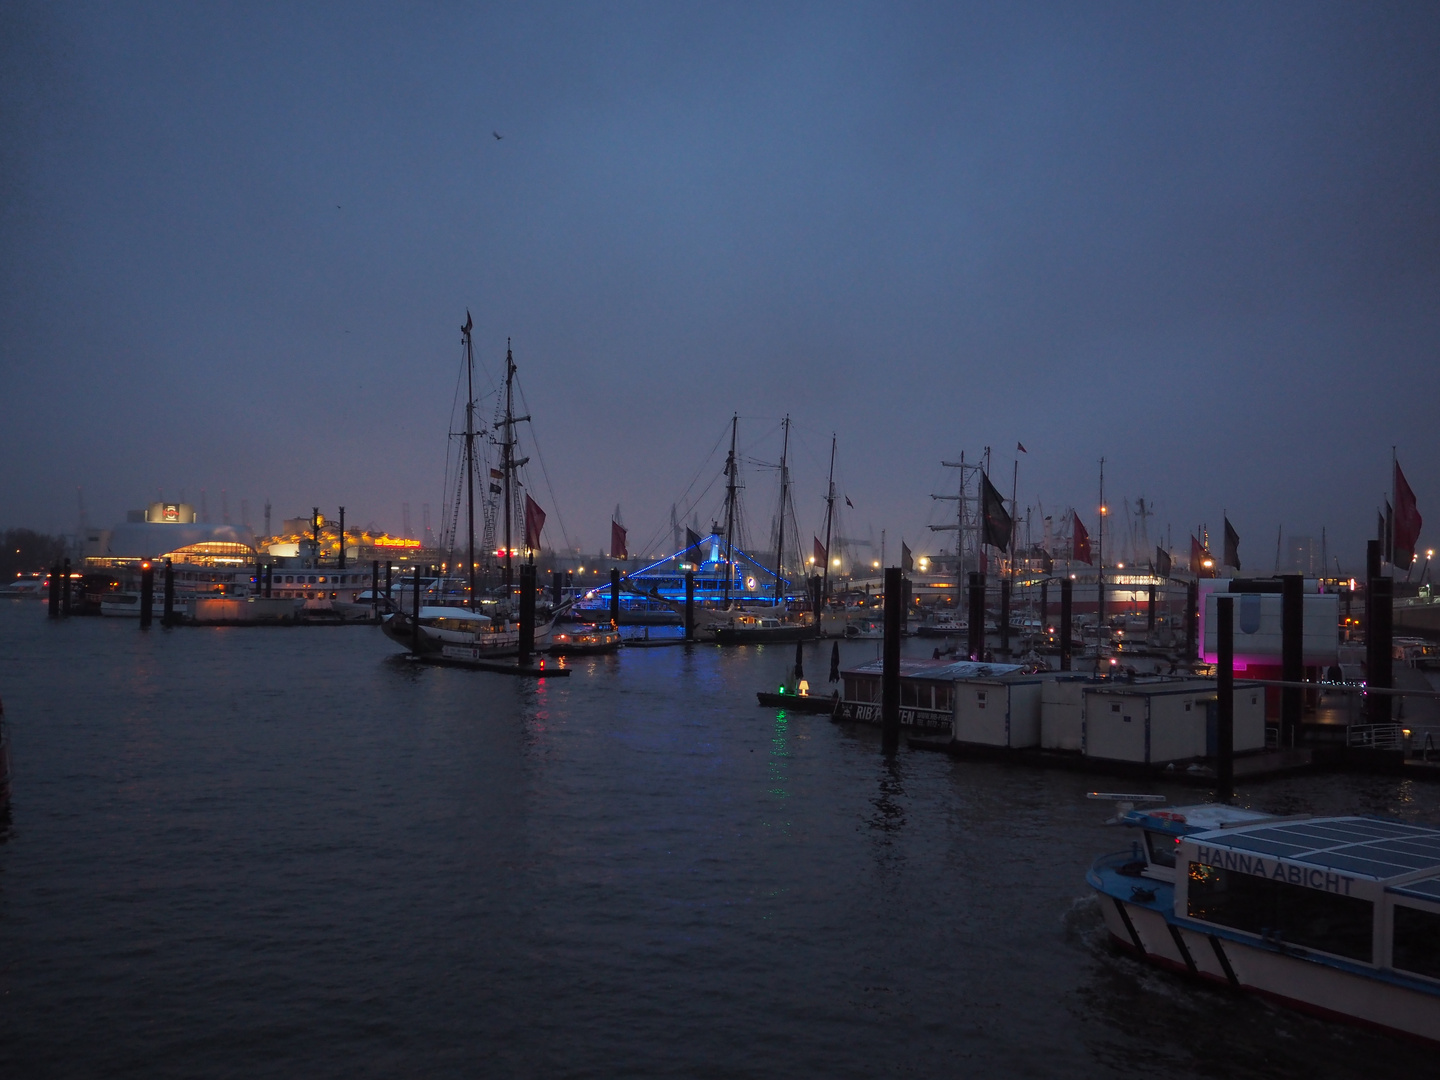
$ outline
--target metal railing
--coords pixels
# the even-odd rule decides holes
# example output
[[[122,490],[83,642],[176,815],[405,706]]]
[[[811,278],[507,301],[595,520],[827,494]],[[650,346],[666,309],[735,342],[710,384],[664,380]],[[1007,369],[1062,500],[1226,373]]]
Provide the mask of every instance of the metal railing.
[[[1347,747],[1383,750],[1404,750],[1404,734],[1401,725],[1397,723],[1350,725],[1347,729]]]

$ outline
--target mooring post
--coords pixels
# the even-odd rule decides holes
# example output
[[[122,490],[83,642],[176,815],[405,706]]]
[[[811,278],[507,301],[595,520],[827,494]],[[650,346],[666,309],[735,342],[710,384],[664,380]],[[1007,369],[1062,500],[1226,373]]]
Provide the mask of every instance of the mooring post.
[[[412,644],[412,651],[418,655],[419,649],[419,627],[421,580],[421,572],[419,564],[414,567],[413,576],[412,617],[412,628],[411,632]]]
[[[1048,579],[1042,579],[1040,586],[1040,595],[1039,608],[1041,636],[1043,641],[1048,632]]]
[[[969,576],[968,654],[971,661],[979,661],[983,659],[985,641],[984,610],[984,575],[978,572],[972,571]]]
[[[339,531],[337,568],[343,570],[346,568],[345,539],[345,506],[339,506]]]
[[[60,614],[60,578],[61,568],[59,562],[53,564],[50,572],[48,604],[48,614],[50,618],[58,618]]]
[[[552,605],[558,608],[563,601],[562,578],[561,570],[556,569],[552,569],[551,594]]]
[[[1380,574],[1369,581],[1369,624],[1367,628],[1367,685],[1382,689],[1393,688],[1392,638],[1393,628],[1393,579]],[[1367,709],[1369,722],[1373,724],[1389,723],[1392,719],[1392,700],[1390,694],[1367,695]]]
[[[1060,671],[1071,671],[1071,646],[1073,611],[1073,581],[1068,577],[1061,580],[1061,608],[1059,628],[1060,638]]]
[[[72,588],[70,558],[65,558],[62,572],[63,586],[61,594],[62,614],[67,617],[71,614]]]
[[[694,569],[685,571],[685,640],[692,643],[695,639],[694,597]]]
[[[904,595],[901,568],[889,567],[884,570],[884,630],[882,672],[882,747],[885,754],[893,754],[898,749],[900,728],[900,683],[899,664]]]
[[[1303,680],[1304,578],[1300,575],[1284,575],[1282,581],[1282,679],[1288,683],[1297,683]],[[1282,746],[1294,746],[1298,740],[1303,710],[1302,690],[1297,686],[1282,687],[1280,741]]]
[[[618,628],[620,613],[619,587],[620,575],[618,568],[612,568],[610,572],[610,614],[612,625]]]
[[[385,594],[387,610],[393,609],[393,600],[392,577],[393,566],[391,561],[387,560],[385,564]]]
[[[1102,569],[1097,576],[1097,666],[1101,659],[1100,654],[1103,638],[1107,636],[1106,630],[1105,585]]]
[[[372,596],[372,620],[379,623],[379,560],[376,559],[372,561],[372,586],[371,590]]]
[[[1153,582],[1148,585],[1147,604],[1147,632],[1154,632],[1156,621],[1156,587]]]
[[[1185,656],[1187,663],[1197,660],[1199,655],[1198,628],[1198,582],[1189,582],[1187,586],[1185,616],[1185,631],[1186,635]]]
[[[1007,656],[1010,651],[1010,621],[1011,583],[1008,578],[1002,578],[1000,585],[1000,648]]]
[[[523,669],[529,666],[534,648],[534,640],[536,597],[536,567],[527,561],[520,566],[519,640],[518,645],[517,666]]]
[[[153,565],[148,561],[142,562],[140,606],[140,623],[141,629],[149,629],[153,619],[153,597],[154,575]]]
[[[164,580],[164,600],[162,625],[169,627],[175,624],[174,604],[175,600],[175,582],[173,565],[171,560],[167,559],[165,563]]]
[[[1234,764],[1234,704],[1233,597],[1226,595],[1216,595],[1217,695],[1216,770],[1218,793],[1222,801],[1229,802],[1233,794]]]

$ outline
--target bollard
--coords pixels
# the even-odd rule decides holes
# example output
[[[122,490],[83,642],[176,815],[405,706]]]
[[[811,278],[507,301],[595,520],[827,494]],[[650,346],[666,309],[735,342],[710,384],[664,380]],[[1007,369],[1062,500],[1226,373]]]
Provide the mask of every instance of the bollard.
[[[1010,651],[1010,618],[1011,582],[1007,578],[1000,581],[1000,648],[1007,656]]]
[[[154,571],[150,562],[142,562],[140,605],[140,623],[141,629],[148,629],[152,623],[153,615],[153,599]]]
[[[692,643],[695,639],[694,597],[694,569],[685,571],[685,640]]]
[[[1068,577],[1061,580],[1060,646],[1060,671],[1071,671],[1071,645],[1073,610],[1073,583]]]
[[[612,625],[618,629],[620,608],[619,591],[620,571],[616,568],[612,568],[610,572],[610,613]]]
[[[900,567],[889,567],[884,570],[884,630],[882,672],[882,747],[884,754],[893,754],[898,749],[900,725],[900,685],[899,666],[902,620],[904,616],[902,574]]]
[[[984,611],[984,576],[978,572],[971,571],[969,579],[968,652],[969,658],[973,661],[980,661],[983,657],[985,640]]]
[[[1303,575],[1283,575],[1282,583],[1282,680],[1299,683],[1304,677],[1303,656],[1304,611]],[[1281,692],[1280,746],[1293,746],[1297,743],[1302,717],[1303,699],[1300,687],[1286,686]]]
[[[162,625],[168,627],[175,624],[175,581],[173,565],[171,560],[167,559],[165,564],[164,581],[164,592]]]
[[[1222,802],[1229,802],[1233,794],[1234,716],[1233,596],[1217,595],[1216,602],[1217,687],[1216,770],[1218,794]]]
[[[534,642],[536,595],[536,568],[532,562],[520,565],[519,639],[518,643],[517,666],[523,668],[529,666],[534,648]]]

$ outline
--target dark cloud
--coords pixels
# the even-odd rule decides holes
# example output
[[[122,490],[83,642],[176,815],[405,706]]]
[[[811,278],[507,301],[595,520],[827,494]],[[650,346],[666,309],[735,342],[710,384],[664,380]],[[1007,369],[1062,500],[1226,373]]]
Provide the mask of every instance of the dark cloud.
[[[289,516],[318,502],[397,529],[400,503],[441,505],[445,440],[466,307],[492,371],[511,337],[567,531],[597,549],[618,501],[636,538],[660,529],[733,410],[757,438],[787,411],[797,419],[802,526],[817,515],[829,432],[839,432],[841,471],[867,526],[923,540],[942,459],[1025,441],[1020,502],[1093,507],[1102,454],[1111,494],[1146,495],[1178,535],[1228,509],[1251,553],[1272,549],[1275,528],[1329,535],[1344,559],[1357,559],[1396,444],[1423,506],[1440,522],[1432,407],[1440,320],[1440,17],[1432,5],[832,7],[724,10],[666,5],[463,11],[347,5],[306,9],[12,5],[4,12],[0,344],[4,377],[4,523],[68,527],[81,484],[95,520],[112,520],[156,493],[223,489]],[[747,495],[764,517],[769,477],[757,471]]]

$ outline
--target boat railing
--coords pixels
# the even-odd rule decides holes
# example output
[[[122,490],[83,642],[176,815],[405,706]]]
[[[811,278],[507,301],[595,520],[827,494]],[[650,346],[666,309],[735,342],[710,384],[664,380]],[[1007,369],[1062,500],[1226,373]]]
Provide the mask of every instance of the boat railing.
[[[1401,725],[1397,723],[1384,723],[1380,724],[1370,724],[1348,725],[1347,730],[1346,743],[1348,747],[1381,750],[1400,750],[1404,748],[1404,734]]]

